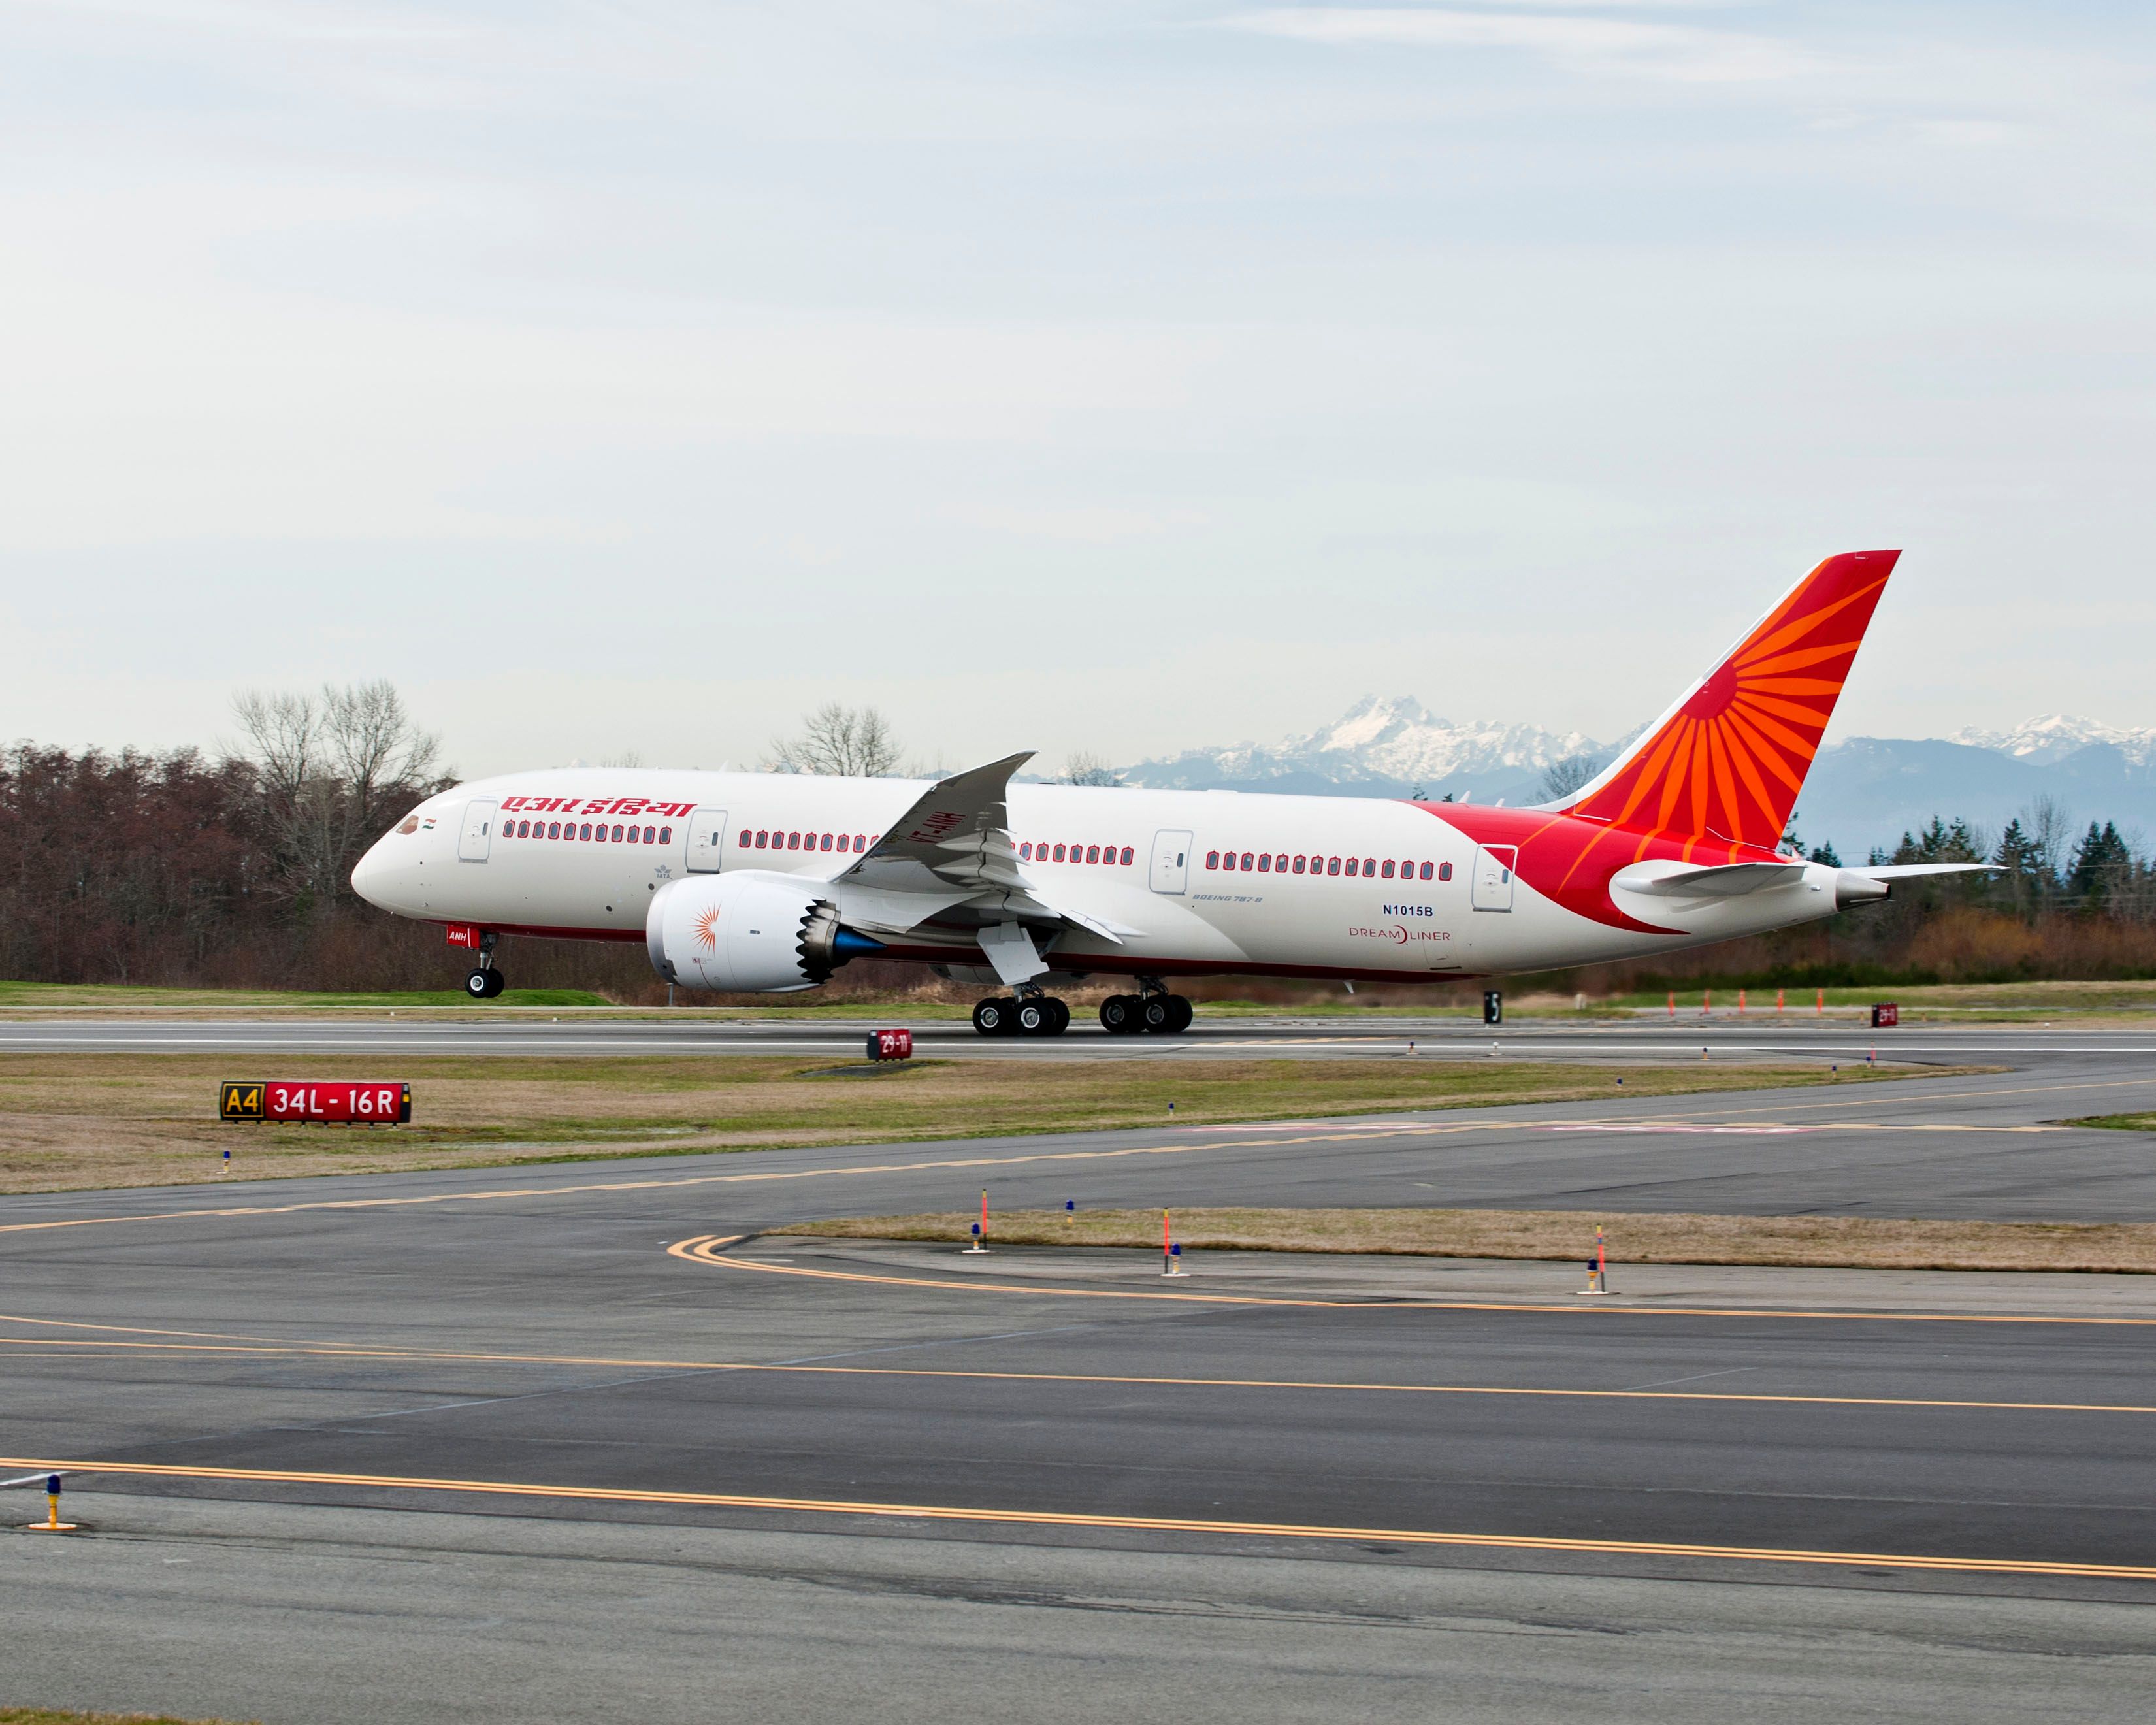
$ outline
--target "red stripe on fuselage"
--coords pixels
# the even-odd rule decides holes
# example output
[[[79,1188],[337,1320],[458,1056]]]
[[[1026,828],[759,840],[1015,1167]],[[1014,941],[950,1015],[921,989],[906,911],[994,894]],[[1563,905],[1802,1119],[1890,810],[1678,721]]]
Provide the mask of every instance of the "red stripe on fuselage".
[[[1686,931],[1641,922],[1614,905],[1609,886],[1615,873],[1634,861],[1650,860],[1686,860],[1697,842],[1685,834],[1656,834],[1548,811],[1448,803],[1417,803],[1413,805],[1450,824],[1479,845],[1517,846],[1516,875],[1539,894],[1582,917],[1609,927],[1641,933],[1681,934]],[[1744,845],[1716,845],[1713,862],[1789,861],[1774,852]]]

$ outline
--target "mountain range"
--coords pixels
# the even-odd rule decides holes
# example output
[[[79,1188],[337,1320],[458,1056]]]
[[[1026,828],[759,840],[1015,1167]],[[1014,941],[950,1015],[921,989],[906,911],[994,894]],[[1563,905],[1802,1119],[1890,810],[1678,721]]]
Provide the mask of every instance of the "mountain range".
[[[1818,755],[1798,805],[1796,828],[1807,846],[1830,841],[1845,859],[1859,858],[1940,816],[1965,819],[1994,833],[2042,796],[2056,798],[2076,828],[2093,819],[2156,834],[2156,727],[2123,729],[2078,716],[2051,715],[2030,719],[2005,732],[1967,728],[1946,739],[1849,738]],[[1445,721],[1410,697],[1363,697],[1331,726],[1270,745],[1246,742],[1138,762],[1121,771],[1122,782],[1135,786],[1320,794],[1445,798],[1517,804],[1543,801],[1543,775],[1556,762],[1584,757],[1600,766],[1632,738],[1603,743],[1578,732],[1555,733],[1527,725]]]

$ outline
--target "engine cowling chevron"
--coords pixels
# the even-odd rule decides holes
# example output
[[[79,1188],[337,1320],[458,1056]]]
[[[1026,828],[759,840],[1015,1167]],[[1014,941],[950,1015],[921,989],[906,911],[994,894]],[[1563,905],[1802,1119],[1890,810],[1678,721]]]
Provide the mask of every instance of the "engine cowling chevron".
[[[745,871],[721,875],[692,876],[668,884],[655,896],[647,916],[647,947],[654,971],[670,982],[721,992],[783,992],[816,986],[850,958],[882,950],[879,942],[841,927],[835,906],[822,895],[821,885],[778,874]]]

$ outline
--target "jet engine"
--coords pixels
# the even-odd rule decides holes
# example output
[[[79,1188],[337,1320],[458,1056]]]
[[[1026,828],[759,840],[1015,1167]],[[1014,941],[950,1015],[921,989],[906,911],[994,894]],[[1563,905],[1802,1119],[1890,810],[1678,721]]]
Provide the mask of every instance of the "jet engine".
[[[850,959],[883,951],[880,942],[841,927],[836,907],[811,884],[782,874],[745,871],[719,875],[692,875],[665,885],[654,897],[647,916],[647,947],[654,968],[670,983],[722,992],[783,992],[819,985]]]

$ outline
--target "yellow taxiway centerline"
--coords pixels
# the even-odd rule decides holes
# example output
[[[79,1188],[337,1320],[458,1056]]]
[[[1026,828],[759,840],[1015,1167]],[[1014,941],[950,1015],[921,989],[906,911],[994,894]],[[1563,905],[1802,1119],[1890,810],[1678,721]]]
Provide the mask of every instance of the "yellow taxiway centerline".
[[[560,1486],[461,1479],[0,1455],[0,1467],[25,1471],[227,1482],[307,1485],[633,1505],[744,1509],[781,1512],[1070,1528],[1208,1534],[1249,1538],[1276,1538],[1595,1554],[2087,1579],[2156,1581],[2156,1567],[2050,1561],[1568,1538],[1158,1517],[723,1493]]]
[[[1387,1312],[1442,1311],[1533,1313],[1546,1315],[1774,1318],[1829,1321],[2156,1327],[2156,1317],[1818,1310],[1815,1309],[1565,1304],[1532,1301],[1394,1299],[1346,1300],[1315,1297],[1056,1287],[1021,1283],[951,1280],[821,1269],[743,1258],[718,1250],[742,1236],[698,1236],[668,1246],[669,1255],[709,1266],[810,1279],[911,1287],[938,1292],[998,1292],[1043,1296]]]
[[[1950,1399],[1383,1382],[870,1366],[686,1358],[538,1354],[235,1337],[218,1341],[117,1341],[68,1335],[54,1337],[0,1337],[0,1347],[48,1350],[42,1357],[100,1358],[118,1352],[166,1358],[208,1355],[548,1366],[672,1372],[968,1381],[973,1382],[1502,1398],[1536,1398],[1601,1400],[2156,1415],[2156,1405]],[[0,1316],[0,1322],[110,1331],[126,1328]]]

